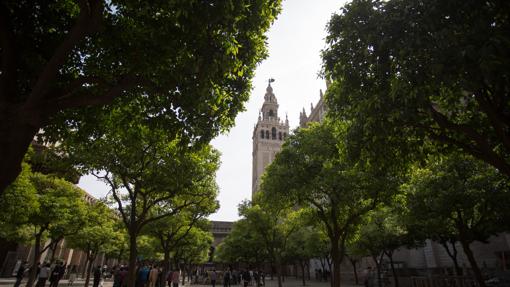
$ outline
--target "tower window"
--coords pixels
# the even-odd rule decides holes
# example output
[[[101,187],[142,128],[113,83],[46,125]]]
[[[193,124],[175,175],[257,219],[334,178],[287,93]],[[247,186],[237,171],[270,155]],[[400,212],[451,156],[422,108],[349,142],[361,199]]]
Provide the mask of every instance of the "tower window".
[[[283,135],[284,140],[285,139],[287,138],[287,134],[285,132]]]
[[[282,134],[280,131],[278,135],[279,135],[279,140],[282,140]]]
[[[260,133],[261,138],[263,139],[264,137],[264,130],[261,130]]]
[[[274,113],[272,109],[270,110],[269,111],[269,117],[273,117],[274,115]]]
[[[272,139],[275,140],[276,140],[276,129],[274,126],[272,129]]]
[[[270,138],[269,135],[269,130],[266,130],[265,133],[266,137],[265,138],[269,139]]]

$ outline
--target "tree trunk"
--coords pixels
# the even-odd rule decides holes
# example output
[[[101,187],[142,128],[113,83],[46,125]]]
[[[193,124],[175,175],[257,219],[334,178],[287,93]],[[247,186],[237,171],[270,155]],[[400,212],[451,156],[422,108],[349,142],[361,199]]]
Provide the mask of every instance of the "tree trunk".
[[[163,272],[163,281],[164,279],[166,283],[166,278],[168,273],[170,270],[170,251],[169,249],[165,249],[164,251]]]
[[[41,253],[40,248],[41,250],[41,242],[42,232],[39,232],[41,233],[35,235],[34,254],[34,256],[32,264],[32,268],[31,268],[28,280],[26,287],[32,287],[34,283],[37,273],[37,266],[40,261]]]
[[[130,228],[129,233],[130,246],[129,251],[129,257],[128,278],[128,287],[135,287],[136,275],[137,252],[137,248],[136,235],[135,228]],[[133,216],[135,215],[130,215]]]
[[[305,277],[305,262],[302,260],[300,260],[300,263],[302,275],[302,286],[306,286]]]
[[[275,265],[277,265],[276,272],[277,273],[278,287],[282,287],[282,278],[281,265],[279,262]]]
[[[40,117],[35,110],[28,116],[18,108],[1,104],[0,109],[0,170],[0,196],[4,191],[17,177],[21,171],[21,164],[26,153],[35,135],[41,126],[38,119]],[[26,119],[28,117],[33,120],[33,123],[28,123]]]
[[[359,280],[357,270],[357,260],[353,259],[349,257],[349,262],[350,260],[352,267],[353,265],[353,271],[355,279],[355,284],[357,285],[359,284]]]
[[[392,256],[393,255],[393,251],[390,251],[386,253],[386,256],[389,258],[393,276],[394,278],[394,287],[399,287],[399,282],[398,277],[396,273],[396,271],[394,267],[394,264]]]
[[[448,241],[441,241],[440,243],[444,248],[449,257],[451,258],[454,265],[454,269],[455,275],[460,276],[462,275],[461,269],[458,262],[457,254],[458,254],[457,250],[455,246],[455,241],[450,241],[450,243],[452,246],[452,250],[449,249],[448,245]]]
[[[383,286],[382,285],[381,278],[381,262],[382,261],[378,260],[378,254],[373,254],[372,257],[376,264],[377,274],[377,283],[379,287]]]
[[[93,265],[93,263],[96,257],[96,255],[93,255],[89,256],[91,257],[87,256],[87,262],[86,275],[85,280],[84,287],[88,287],[90,281],[90,277]]]
[[[186,269],[185,265],[186,266],[185,264],[183,268],[182,271],[182,286],[186,285],[185,284],[186,274]]]
[[[461,238],[460,242],[467,257],[473,271],[475,279],[476,279],[479,285],[479,287],[486,287],[485,281],[483,277],[482,273],[477,263],[473,253],[469,246],[469,242],[467,242]]]
[[[331,287],[340,287],[340,266],[342,259],[342,257],[340,251],[341,251],[339,246],[340,242],[339,238],[335,238],[331,240],[331,251],[332,267],[333,269],[331,273]]]

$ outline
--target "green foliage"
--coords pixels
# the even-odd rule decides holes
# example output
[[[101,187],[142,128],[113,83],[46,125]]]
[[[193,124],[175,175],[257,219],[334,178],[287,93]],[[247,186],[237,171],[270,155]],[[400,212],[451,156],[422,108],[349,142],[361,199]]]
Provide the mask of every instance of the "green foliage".
[[[510,214],[506,205],[510,196],[508,189],[508,181],[501,173],[484,163],[465,155],[459,154],[453,154],[446,156],[436,156],[430,157],[425,168],[414,168],[410,182],[404,187],[407,192],[408,219],[411,227],[422,229],[432,239],[440,241],[453,237],[459,240],[462,232],[462,240],[469,242],[477,241],[486,242],[491,236],[507,230]]]
[[[508,140],[509,112],[508,90],[510,86],[510,78],[508,72],[510,44],[508,12],[510,8],[506,1],[447,1],[437,0],[426,2],[408,0],[400,1],[371,1],[355,0],[345,6],[339,14],[333,16],[328,27],[327,46],[323,53],[324,75],[334,81],[325,96],[331,113],[337,119],[350,121],[347,148],[351,157],[361,159],[372,166],[397,167],[408,163],[410,159],[426,155],[428,151],[427,139],[433,141],[432,147],[445,151],[460,149],[484,161],[500,170],[505,175],[510,176],[510,144]]]
[[[340,278],[340,264],[343,258],[346,240],[360,226],[364,214],[377,207],[380,203],[390,201],[397,190],[397,181],[383,173],[368,171],[346,159],[343,136],[346,123],[335,124],[328,121],[298,130],[287,140],[282,149],[270,166],[266,170],[261,187],[262,192],[269,198],[284,198],[292,204],[310,208],[314,217],[328,236],[330,243],[330,252],[333,263],[333,278]],[[335,279],[332,286],[339,286],[340,282]]]
[[[208,230],[208,226],[194,226],[196,227],[192,227],[182,242],[181,242],[176,250],[175,255],[176,258],[181,261],[188,266],[192,264],[202,264],[208,261],[209,257],[209,252],[213,242],[213,237],[212,233]],[[206,227],[206,229],[202,228]]]
[[[105,252],[119,244],[122,245],[122,241],[123,233],[117,230],[117,220],[113,210],[109,209],[103,202],[96,202],[87,205],[85,208],[85,217],[86,219],[84,223],[77,232],[72,234],[66,238],[70,246],[81,249],[87,253],[92,261],[98,253]]]
[[[243,263],[256,265],[261,262],[265,262],[268,258],[264,243],[257,232],[252,228],[250,222],[244,218],[235,222],[230,233],[223,242],[219,244],[216,250],[216,261],[227,264],[238,263],[242,262]]]
[[[67,181],[50,176],[31,172],[29,166],[25,164],[22,172],[16,181],[7,189],[5,193],[0,199],[0,209],[2,213],[1,228],[2,236],[9,238],[26,242],[30,242],[34,240],[37,234],[42,238],[49,237],[53,239],[58,239],[76,230],[82,223],[85,204],[83,200],[84,192]]]
[[[2,2],[2,42],[0,48],[3,60],[0,75],[0,153],[2,160],[0,176],[0,191],[12,182],[20,171],[21,161],[31,141],[39,131],[43,131],[37,138],[45,142],[60,143],[67,141],[70,133],[79,132],[83,139],[99,136],[104,131],[98,126],[111,110],[134,104],[140,107],[136,115],[166,130],[167,134],[178,135],[183,141],[207,143],[217,134],[233,125],[235,116],[243,110],[251,89],[251,80],[257,64],[267,56],[264,35],[280,10],[280,0],[204,1],[108,1],[104,0],[76,1],[59,0],[30,2],[10,0]]]

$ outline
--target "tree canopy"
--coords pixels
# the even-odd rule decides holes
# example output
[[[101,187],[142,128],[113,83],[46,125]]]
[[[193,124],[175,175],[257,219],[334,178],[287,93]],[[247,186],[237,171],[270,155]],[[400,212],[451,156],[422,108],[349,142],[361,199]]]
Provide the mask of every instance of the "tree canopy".
[[[284,144],[282,149],[275,159],[267,169],[262,181],[261,190],[268,197],[286,198],[295,204],[310,208],[330,240],[330,252],[333,263],[333,274],[332,286],[336,287],[340,286],[340,264],[342,260],[346,241],[348,237],[357,227],[365,214],[386,200],[390,199],[397,190],[397,182],[384,174],[378,174],[366,171],[348,161],[345,156],[342,136],[345,124],[326,121],[320,124],[313,124],[308,127],[297,130]]]
[[[178,133],[192,141],[209,141],[219,130],[232,126],[234,118],[247,100],[255,67],[266,55],[264,35],[280,10],[280,0],[204,1],[165,1],[153,2],[90,0],[67,1],[61,0],[27,2],[14,0],[2,2],[0,9],[0,47],[1,59],[0,72],[0,193],[20,174],[20,165],[28,146],[40,129],[44,129],[44,135],[38,138],[53,142],[64,140],[66,129],[79,130],[89,135],[93,134],[94,124],[101,119],[99,115],[108,109],[105,105],[120,106],[135,99],[143,103],[142,113],[147,119],[155,117],[164,122],[169,133]]]
[[[510,63],[510,21],[507,16],[510,9],[509,3],[505,1],[405,1],[373,1],[353,0],[332,17],[328,26],[327,46],[323,53],[324,75],[334,81],[325,95],[332,115],[336,118],[351,121],[348,134],[350,151],[353,156],[384,166],[406,163],[409,157],[426,154],[425,140],[432,140],[436,149],[459,149],[494,166],[504,174],[510,177],[509,102],[510,77],[507,67]]]

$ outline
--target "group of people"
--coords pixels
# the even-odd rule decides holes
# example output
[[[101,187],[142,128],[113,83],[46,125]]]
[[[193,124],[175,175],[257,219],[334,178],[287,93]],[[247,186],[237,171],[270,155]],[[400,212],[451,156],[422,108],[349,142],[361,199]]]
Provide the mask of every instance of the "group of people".
[[[199,272],[198,269],[189,276],[190,280],[193,274],[195,277],[195,283],[198,283],[200,275],[209,280],[212,286],[215,287],[217,282],[222,282],[224,287],[229,287],[240,284],[245,287],[254,286],[260,287],[265,283],[263,271],[255,271],[247,269],[237,270],[229,268],[222,272],[217,272],[216,270]],[[169,270],[165,275],[162,266],[147,264],[141,264],[137,266],[135,287],[179,287],[180,279],[182,274],[180,270]],[[69,278],[68,285],[72,285],[76,277],[76,268],[66,267],[62,262],[58,262],[53,266],[47,263],[37,265],[37,278],[36,287],[46,287],[46,283],[49,279],[50,284],[49,287],[58,287],[59,281],[63,278],[65,274],[69,274]],[[99,265],[92,270],[92,287],[100,287],[102,280],[104,280],[107,274],[111,274],[113,278],[113,287],[127,287],[128,277],[128,266],[114,266],[111,270],[106,266]],[[24,276],[30,270],[26,261],[19,266],[16,275],[16,281],[14,287],[19,287]]]
[[[326,269],[315,269],[315,279],[319,281],[328,281],[330,276],[330,271]]]
[[[140,264],[137,268],[136,272],[135,285],[137,287],[165,287],[166,284],[169,287],[178,287],[179,285],[180,274],[181,274],[179,270],[169,270],[164,277],[164,272],[162,267],[157,265],[145,264]],[[112,268],[113,280],[113,287],[126,287],[128,280],[128,266],[124,266],[116,267],[118,266]],[[97,272],[97,277],[96,277],[96,271],[94,274],[94,287],[96,287],[96,278],[100,279],[100,272]]]
[[[239,271],[228,268],[221,274],[224,287],[229,287],[232,285],[236,285],[241,284],[245,287],[250,286],[255,286],[259,287],[264,285],[265,281],[264,277],[266,277],[262,271],[255,271],[247,269],[241,270]],[[216,283],[218,279],[218,275],[215,269],[211,270],[213,271],[208,272],[210,280],[212,287],[216,287]]]
[[[66,273],[72,273],[69,277],[69,283],[71,286],[75,278],[75,273],[73,277],[72,270],[68,267],[62,262],[58,262],[53,266],[49,263],[38,264],[36,267],[37,268],[36,275],[36,287],[45,287],[47,281],[49,280],[50,284],[49,287],[57,287],[60,281]],[[16,279],[14,287],[19,287],[26,273],[30,271],[27,261],[23,261],[16,271]]]

